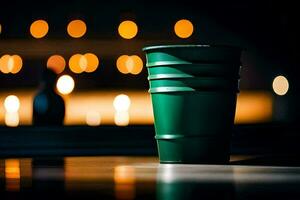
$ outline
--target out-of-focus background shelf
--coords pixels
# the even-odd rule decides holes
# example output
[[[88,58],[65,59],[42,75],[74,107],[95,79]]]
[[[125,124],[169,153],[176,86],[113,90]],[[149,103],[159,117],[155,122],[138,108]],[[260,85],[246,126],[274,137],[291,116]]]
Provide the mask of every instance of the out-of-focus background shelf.
[[[78,126],[52,127],[41,127],[21,126],[17,128],[0,127],[0,157],[7,157],[57,156],[105,155],[128,155],[133,156],[142,155],[157,156],[156,144],[154,137],[154,127],[151,125],[143,126],[129,126],[125,127],[105,126],[96,127]],[[262,124],[255,125],[235,125],[232,141],[232,154],[239,155],[286,155],[291,156],[300,154],[299,135],[299,131],[292,126],[288,125]]]

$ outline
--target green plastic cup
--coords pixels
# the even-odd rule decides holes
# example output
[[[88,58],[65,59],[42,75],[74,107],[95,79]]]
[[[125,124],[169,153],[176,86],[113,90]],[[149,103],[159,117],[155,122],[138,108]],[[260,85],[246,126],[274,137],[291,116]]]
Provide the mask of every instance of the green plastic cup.
[[[235,113],[236,99],[236,91],[199,91],[184,87],[163,87],[158,89],[150,89],[153,107],[156,136],[155,137],[157,141],[159,155],[161,163],[225,163],[229,161],[230,141],[232,126]]]
[[[224,46],[202,45],[160,45],[158,46],[154,46],[146,47],[142,50],[146,52],[147,60],[147,67],[167,65],[190,64],[205,64],[209,63],[214,64],[233,64],[240,65],[240,55],[241,51],[240,48],[229,46]]]
[[[210,163],[221,164],[229,162],[230,150],[230,143],[235,113],[236,99],[238,90],[240,49],[232,47],[199,45],[167,45],[165,46],[159,46],[147,47],[143,49],[146,53],[148,71],[149,73],[150,91],[153,107],[154,121],[159,158],[161,163]],[[228,70],[228,73],[220,74],[220,77],[203,75],[197,73],[197,69],[201,70],[202,63],[207,67],[206,71],[213,72],[216,66],[222,71]],[[160,67],[160,72],[156,71],[153,74],[149,69]],[[185,71],[181,72],[176,67],[184,65]],[[188,70],[190,66],[193,73]],[[211,65],[212,70],[208,69]],[[165,70],[161,69],[166,66]]]
[[[240,80],[236,79],[229,79],[210,77],[181,77],[168,74],[167,75],[163,74],[165,75],[150,75],[148,78],[150,86],[150,89],[158,88],[163,87],[190,87],[195,89],[198,90],[202,89],[203,90],[227,90],[232,91],[232,90],[236,91],[238,90],[238,86],[237,82]]]
[[[239,70],[238,63],[236,64],[215,64],[199,63],[197,64],[181,64],[165,65],[149,66],[147,67],[149,75],[172,74],[184,75],[194,77],[200,76],[201,77],[205,76],[208,77],[221,77],[236,78],[235,75],[239,74]]]

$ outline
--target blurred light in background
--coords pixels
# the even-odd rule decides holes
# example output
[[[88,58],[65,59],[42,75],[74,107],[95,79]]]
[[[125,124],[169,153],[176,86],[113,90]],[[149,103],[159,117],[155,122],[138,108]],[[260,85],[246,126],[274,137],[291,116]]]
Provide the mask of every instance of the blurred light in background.
[[[86,59],[83,55],[79,54],[76,54],[72,56],[71,57],[69,60],[69,67],[72,72],[77,73],[82,73],[84,70],[84,66],[81,66],[84,64],[82,60],[82,59]]]
[[[9,191],[19,191],[20,189],[20,177],[21,179],[20,161],[17,159],[6,159],[5,162],[5,174],[6,190]]]
[[[86,114],[86,124],[90,126],[99,126],[101,122],[101,116],[99,112],[91,110],[92,111],[88,111]]]
[[[273,86],[273,89],[276,94],[281,96],[286,94],[288,91],[289,87],[289,83],[286,77],[282,76],[278,76],[274,78],[272,86]]]
[[[113,104],[117,96],[120,95],[120,91],[77,91],[70,94],[69,98],[65,98],[66,112],[65,121],[65,125],[86,125],[87,112],[94,111],[101,113],[101,125],[111,125],[116,124],[115,121],[128,121],[129,116],[131,125],[153,124],[153,115],[151,99],[149,93],[146,91],[124,91],[130,98],[130,109],[128,108],[128,103],[120,102],[115,104],[127,104],[127,108],[123,109],[117,105],[117,109],[126,111],[118,111]],[[238,124],[245,123],[249,124],[254,123],[264,123],[272,121],[273,113],[273,94],[265,91],[241,91],[238,96],[236,113],[235,118],[235,123]],[[20,124],[29,125],[32,123],[32,100],[36,92],[35,90],[19,91],[14,91],[14,94],[19,98],[21,105],[18,112],[20,120]],[[0,124],[5,124],[5,118],[6,110],[4,106],[0,106]],[[3,104],[7,95],[7,91],[0,91],[0,102]],[[117,115],[116,112],[120,112]]]
[[[187,38],[191,36],[193,32],[194,28],[192,22],[186,19],[182,19],[178,21],[177,21],[174,27],[174,30],[177,36],[181,38]]]
[[[142,71],[143,67],[143,62],[141,58],[139,56],[135,55],[130,56],[126,55],[120,55],[122,56],[118,57],[117,62],[116,61],[117,68],[121,73],[126,74],[130,73],[136,75],[140,73]]]
[[[135,190],[136,186],[135,185],[136,181],[135,168],[131,166],[116,166],[114,169],[114,173],[115,191],[115,195],[116,199],[130,200],[135,199]]]
[[[75,83],[72,77],[68,75],[64,75],[60,77],[59,78],[56,85],[58,91],[62,94],[67,95],[65,94],[70,94],[73,90],[75,86]]]
[[[10,55],[3,55],[0,59],[0,68],[1,72],[6,74],[10,72],[8,65],[10,59]]]
[[[126,61],[126,66],[129,72],[135,75],[139,74],[142,70],[143,68],[143,62],[142,60],[139,56],[135,55],[131,55],[133,56],[129,56]]]
[[[130,118],[128,110],[129,110],[131,104],[131,100],[130,99],[127,95],[121,94],[117,96],[116,96],[113,102],[113,105],[115,109],[114,120],[115,124],[119,126],[126,126],[129,124],[129,120]]]
[[[261,91],[256,91],[250,92],[241,91],[238,96],[236,108],[235,122],[236,124],[255,123],[260,123],[267,122],[272,120],[273,108],[273,101],[272,96],[270,93]]]
[[[2,25],[0,23],[0,35],[2,32]]]
[[[0,59],[0,71],[5,74],[10,73],[16,74],[17,73],[21,70],[23,63],[22,58],[18,55],[11,55],[13,56],[7,55],[3,55]]]
[[[83,36],[86,32],[87,31],[87,27],[84,21],[77,19],[78,20],[74,20],[69,23],[67,27],[67,31],[70,36],[74,38],[79,38]]]
[[[30,27],[30,32],[33,37],[39,39],[39,38],[43,38],[48,32],[49,28],[48,23],[44,20],[37,20],[33,22]]]
[[[91,53],[88,53],[84,54],[84,56],[85,60],[86,58],[87,64],[84,70],[84,71],[89,73],[93,72],[97,69],[99,64],[99,60],[97,56],[95,54]]]
[[[79,60],[78,66],[79,64],[79,66],[82,70],[83,71],[87,68],[88,62],[87,58],[83,55],[82,54]]]
[[[5,115],[5,125],[11,127],[17,127],[19,124],[19,113],[17,112],[6,112]]]
[[[95,54],[91,53],[87,53],[83,55],[81,54],[76,54],[72,56],[71,57],[69,60],[69,67],[72,72],[77,73],[87,72],[89,73],[93,72],[97,69],[99,64],[99,60],[97,56]]]
[[[135,37],[137,35],[138,31],[138,27],[136,23],[132,21],[128,20],[121,22],[118,28],[119,35],[125,39],[131,39]]]
[[[5,177],[9,179],[20,179],[20,164],[19,160],[15,159],[9,159],[5,160]]]
[[[63,72],[65,68],[66,62],[64,58],[60,55],[52,55],[52,56],[48,58],[47,62],[47,66],[48,68],[53,70],[56,74],[59,74]]]
[[[18,113],[20,106],[20,102],[18,97],[14,95],[10,95],[6,97],[4,103],[4,107],[6,111],[5,114],[5,123],[6,125],[11,127],[15,127],[19,125],[19,113]]]
[[[128,111],[131,104],[131,102],[130,98],[126,95],[125,94],[121,94],[116,96],[113,102],[113,105],[116,111]]]
[[[126,61],[128,60],[129,56],[127,55],[122,55],[118,57],[116,64],[117,68],[119,71],[120,72],[124,74],[128,74],[129,73],[128,69],[126,65]]]
[[[129,117],[129,112],[127,111],[116,111],[114,115],[114,121],[117,126],[125,126],[129,125],[130,115]]]
[[[8,112],[18,112],[18,111],[20,107],[20,102],[18,97],[14,95],[10,95],[6,97],[4,103],[4,107],[7,113]]]

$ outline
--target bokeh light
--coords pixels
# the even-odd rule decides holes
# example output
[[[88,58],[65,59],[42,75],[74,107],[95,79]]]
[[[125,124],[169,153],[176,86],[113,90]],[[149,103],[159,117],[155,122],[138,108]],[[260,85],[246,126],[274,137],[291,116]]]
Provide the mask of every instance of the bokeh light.
[[[83,55],[81,54],[76,54],[72,56],[69,60],[69,66],[71,71],[75,73],[79,73],[86,72],[90,73],[95,71],[98,67],[99,63],[99,59],[98,58],[95,54],[91,53],[87,53]]]
[[[0,23],[0,35],[2,32],[2,25]]]
[[[88,53],[84,54],[84,56],[85,60],[86,58],[87,64],[84,71],[89,73],[93,72],[97,69],[99,64],[99,60],[98,58],[95,54],[91,53]]]
[[[127,39],[131,39],[135,37],[137,35],[138,31],[138,27],[136,23],[132,21],[128,20],[121,22],[118,28],[119,35],[124,38]]]
[[[65,94],[70,94],[73,90],[75,86],[75,83],[72,77],[68,75],[64,75],[60,77],[57,82],[56,86],[58,91],[62,94],[67,95]]]
[[[17,159],[6,159],[5,162],[5,178],[8,179],[20,179],[20,161]]]
[[[19,124],[19,113],[17,112],[6,112],[5,115],[5,122],[6,126],[13,127],[17,127]]]
[[[191,36],[193,32],[194,28],[192,22],[186,19],[182,19],[178,21],[177,21],[174,27],[174,30],[177,36],[181,38],[187,38]]]
[[[273,89],[276,94],[281,96],[286,94],[288,91],[289,87],[289,83],[286,77],[282,76],[278,76],[274,78],[272,86],[273,86]]]
[[[12,67],[10,68],[10,72],[14,74],[18,73],[21,69],[23,64],[22,58],[18,55],[13,55],[12,57],[11,55],[12,63]]]
[[[47,68],[51,69],[57,74],[59,74],[63,72],[65,68],[66,62],[64,58],[60,55],[53,55],[49,57],[47,61]]]
[[[113,102],[113,107],[114,105],[115,110],[120,112],[123,111],[128,111],[131,104],[131,100],[130,99],[127,95],[123,94],[121,94],[116,96]]]
[[[114,169],[114,180],[116,183],[123,184],[134,184],[136,181],[135,172],[135,168],[131,166],[127,166],[123,165],[124,166],[120,165],[122,166],[116,166]]]
[[[10,95],[6,97],[4,103],[4,107],[7,113],[8,112],[18,112],[18,111],[20,107],[20,102],[18,97],[14,95]]]
[[[87,125],[92,126],[99,126],[101,122],[101,116],[99,112],[95,111],[88,111],[86,114],[86,121]]]
[[[127,69],[128,67],[129,72],[135,75],[139,74],[142,71],[143,67],[143,63],[142,59],[138,56],[136,55],[132,55],[134,56],[130,56],[127,61],[126,63]],[[129,60],[131,61],[128,62],[128,60]]]
[[[116,64],[117,68],[120,72],[124,74],[128,74],[129,73],[128,69],[126,65],[126,63],[129,57],[128,55],[122,55],[118,57]]]
[[[3,55],[0,59],[0,71],[5,74],[10,73],[16,74],[17,73],[21,70],[23,63],[22,58],[18,55],[11,55],[13,56],[7,55]]]
[[[143,62],[141,58],[139,56],[135,55],[130,56],[126,55],[122,55],[118,57],[116,64],[117,68],[121,73],[126,74],[130,73],[136,75],[140,73],[142,71],[143,67]]]
[[[37,20],[33,22],[30,27],[30,32],[33,37],[39,39],[39,38],[43,38],[48,32],[49,28],[48,23],[44,20]]]
[[[115,124],[118,126],[127,126],[129,123],[129,119],[130,119],[128,111],[117,111],[116,113],[115,111],[114,120]]]
[[[8,64],[10,59],[10,55],[3,55],[0,59],[0,68],[1,72],[6,74],[10,72],[9,67],[8,69]]]
[[[69,67],[72,72],[77,73],[81,73],[85,70],[87,63],[86,58],[81,54],[76,54],[72,56],[71,57],[69,60]]]
[[[87,31],[87,27],[84,21],[77,19],[78,20],[74,20],[69,23],[67,27],[67,31],[70,36],[74,38],[79,38],[83,36],[86,32]]]
[[[126,200],[131,200],[136,199],[136,184],[135,186],[136,181],[135,168],[131,166],[127,166],[123,165],[125,166],[116,166],[114,169],[114,180],[115,198],[121,200],[121,199]]]

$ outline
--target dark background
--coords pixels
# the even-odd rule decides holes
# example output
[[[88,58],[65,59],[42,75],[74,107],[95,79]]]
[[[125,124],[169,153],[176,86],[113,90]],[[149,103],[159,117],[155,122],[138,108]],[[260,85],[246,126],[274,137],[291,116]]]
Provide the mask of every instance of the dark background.
[[[100,58],[100,66],[95,73],[88,74],[84,73],[77,75],[66,69],[64,73],[72,74],[76,81],[76,90],[94,89],[98,90],[115,89],[139,89],[144,90],[148,88],[146,69],[138,76],[121,74],[117,71],[115,64],[117,57],[122,54],[136,54],[142,57],[145,64],[145,58],[141,47],[152,44],[182,44],[189,43],[212,44],[226,44],[239,46],[244,49],[241,59],[242,70],[240,90],[262,90],[272,92],[272,81],[278,75],[284,75],[288,79],[290,87],[287,95],[280,97],[275,97],[275,105],[280,107],[283,102],[289,108],[288,122],[297,121],[299,108],[298,101],[299,83],[298,79],[299,31],[299,8],[296,1],[239,1],[235,0],[223,1],[212,0],[208,1],[142,1],[138,0],[120,1],[93,1],[89,0],[57,1],[20,1],[12,0],[1,2],[0,11],[0,22],[2,26],[2,32],[0,36],[0,53],[2,55],[8,52],[13,53],[14,49],[5,49],[1,47],[1,43],[6,42],[17,45],[23,41],[38,45],[44,45],[46,50],[49,46],[57,45],[57,51],[49,50],[36,56],[23,56],[23,67],[19,74],[13,75],[0,74],[0,90],[5,90],[13,88],[36,88],[40,77],[41,67],[46,65],[47,58],[54,53],[62,54],[67,61],[72,54],[79,53],[77,49],[93,52]],[[117,29],[120,22],[126,19],[135,20],[139,28],[138,35],[131,40],[122,39],[118,34]],[[194,25],[194,33],[189,39],[180,39],[174,34],[173,27],[176,21],[183,18],[191,20]],[[83,19],[87,25],[87,32],[81,39],[73,39],[66,34],[66,26],[72,19]],[[49,31],[46,37],[39,40],[34,39],[29,32],[29,26],[36,19],[45,19],[49,25]],[[108,49],[102,46],[90,46],[94,41],[111,43],[113,47]],[[72,44],[74,48],[64,47],[65,42]]]

